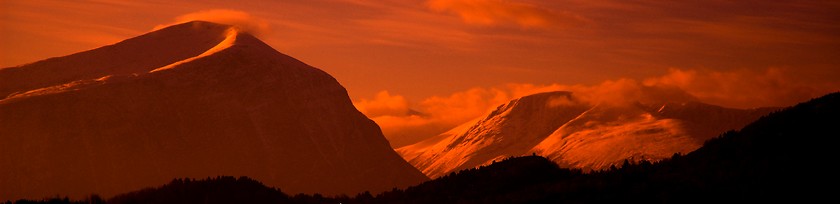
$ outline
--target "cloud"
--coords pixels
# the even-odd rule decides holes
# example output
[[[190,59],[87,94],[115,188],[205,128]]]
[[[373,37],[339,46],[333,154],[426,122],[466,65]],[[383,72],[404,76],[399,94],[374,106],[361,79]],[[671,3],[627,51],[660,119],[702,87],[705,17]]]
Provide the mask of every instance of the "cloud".
[[[704,102],[728,107],[749,108],[767,106],[774,106],[779,107],[792,105],[833,91],[839,91],[840,83],[830,83],[813,81],[806,79],[797,78],[792,70],[779,68],[771,68],[764,70],[749,70],[745,69],[729,71],[694,70],[673,69],[669,70],[668,74],[660,77],[653,77],[645,80],[644,84],[652,86],[670,86],[684,90]]]
[[[405,116],[410,115],[411,111],[408,107],[409,105],[407,100],[402,96],[396,95],[392,95],[387,91],[380,91],[372,100],[364,99],[354,103],[354,104],[358,110],[364,113],[369,117],[375,117],[388,115],[391,116]]]
[[[431,9],[438,12],[447,12],[456,14],[461,17],[464,22],[468,24],[489,26],[508,25],[516,25],[525,28],[543,28],[561,25],[566,26],[583,22],[584,20],[582,17],[568,13],[560,13],[545,9],[528,3],[511,1],[497,0],[429,0],[426,5]]]
[[[508,102],[513,99],[538,93],[553,91],[573,91],[575,101],[561,100],[551,100],[545,105],[567,105],[573,102],[581,102],[593,104],[600,103],[625,103],[642,100],[649,98],[678,98],[679,94],[665,96],[667,92],[652,88],[646,88],[635,80],[622,79],[614,81],[608,81],[594,86],[550,84],[527,84],[513,83],[490,87],[477,87],[443,96],[432,96],[414,104],[410,103],[402,96],[392,94],[386,91],[381,91],[372,99],[363,99],[354,103],[357,109],[376,122],[394,147],[398,147],[414,143],[426,138],[437,135],[464,123],[486,115],[500,105]]]
[[[498,88],[475,88],[459,92],[446,96],[433,96],[421,101],[412,107],[416,109],[410,109],[409,104],[403,96],[393,95],[386,91],[379,92],[373,99],[363,99],[353,103],[357,109],[373,120],[377,122],[394,147],[411,144],[427,137],[436,135],[460,124],[485,114],[490,108],[510,100],[510,91]]]
[[[547,101],[547,106],[566,105],[577,103],[597,104],[601,103],[622,104],[639,101],[656,102],[667,99],[692,100],[690,96],[679,90],[657,87],[648,87],[635,80],[629,79],[621,79],[590,86],[583,85],[539,84],[511,83],[493,87],[477,87],[444,96],[432,96],[412,105],[403,97],[399,95],[393,95],[386,91],[379,92],[373,99],[363,99],[354,103],[359,110],[377,123],[394,148],[415,143],[426,138],[437,135],[466,122],[477,119],[486,115],[497,107],[514,99],[538,93],[553,91],[573,91],[573,101],[563,98]]]
[[[270,34],[270,27],[268,21],[251,15],[243,11],[226,9],[213,9],[211,10],[204,10],[186,14],[176,17],[173,23],[169,24],[156,26],[153,30],[157,30],[171,25],[200,20],[201,21],[206,21],[235,26],[241,30],[256,36],[262,36]]]

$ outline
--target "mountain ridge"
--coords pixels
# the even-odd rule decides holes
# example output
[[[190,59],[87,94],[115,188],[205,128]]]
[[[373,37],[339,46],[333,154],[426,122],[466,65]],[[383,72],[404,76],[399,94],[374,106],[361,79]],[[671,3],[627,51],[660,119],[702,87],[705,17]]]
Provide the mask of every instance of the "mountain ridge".
[[[496,110],[479,120],[463,124],[445,133],[409,146],[397,148],[397,152],[416,167],[433,178],[463,169],[484,165],[508,157],[535,154],[547,157],[567,168],[580,168],[586,170],[598,170],[621,164],[625,159],[654,161],[670,157],[674,153],[688,153],[700,147],[703,142],[726,130],[737,129],[775,108],[751,109],[733,109],[697,102],[695,98],[676,90],[647,87],[641,90],[641,101],[607,101],[597,102],[586,99],[569,92],[547,92],[523,97],[498,106]],[[518,106],[542,106],[555,108],[535,111],[556,114],[568,114],[564,118],[508,117],[503,114]],[[517,140],[518,150],[504,152],[510,146],[503,139]],[[553,99],[537,97],[552,94],[567,96]],[[534,124],[550,122],[555,125],[543,127],[534,126]],[[519,133],[511,134],[511,128],[518,129]]]
[[[151,69],[159,67],[200,54],[216,45],[224,39],[223,33],[231,27],[213,23],[200,21],[195,21],[176,25],[118,42],[114,44],[64,56],[51,58],[17,66],[0,69],[0,97],[6,97],[17,91],[24,91],[47,86],[69,83],[73,81],[98,78],[110,75],[127,75],[147,72]],[[133,54],[139,51],[144,53],[141,55]],[[126,60],[133,63],[125,63]],[[74,68],[69,70],[68,66]]]

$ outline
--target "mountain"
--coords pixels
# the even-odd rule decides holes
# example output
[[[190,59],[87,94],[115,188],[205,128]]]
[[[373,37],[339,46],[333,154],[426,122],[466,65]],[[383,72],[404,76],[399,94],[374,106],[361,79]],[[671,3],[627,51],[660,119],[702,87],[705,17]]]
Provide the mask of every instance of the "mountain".
[[[440,136],[431,138],[425,141],[397,149],[405,158],[416,167],[433,178],[459,170],[475,167],[491,161],[515,155],[521,155],[526,153],[557,128],[587,110],[587,106],[561,104],[571,100],[571,92],[547,92],[519,98],[500,106],[486,117],[470,125],[464,125]],[[556,102],[559,104],[549,104],[549,102]]]
[[[670,101],[666,99],[615,103],[592,103],[580,99],[569,92],[546,92],[515,99],[498,107],[483,119],[462,125],[445,133],[397,150],[404,158],[427,175],[434,178],[461,170],[483,165],[509,157],[533,154],[545,156],[565,167],[587,170],[599,170],[621,164],[626,158],[635,161],[655,161],[667,158],[676,153],[688,153],[698,148],[707,140],[726,130],[737,129],[774,109],[770,108],[743,110],[726,108],[682,99]]]
[[[624,162],[616,168],[586,173],[581,171],[562,168],[550,160],[537,156],[527,156],[503,160],[484,167],[469,169],[447,175],[404,190],[390,191],[380,194],[373,203],[620,203],[699,203],[722,202],[726,203],[787,202],[816,202],[833,198],[832,189],[824,187],[833,184],[831,168],[824,165],[836,158],[833,140],[840,132],[836,125],[840,118],[840,91],[765,115],[737,131],[728,131],[707,141],[698,149],[685,155],[677,154],[658,162]]]
[[[320,195],[301,195],[289,196],[276,189],[267,188],[258,182],[247,178],[220,177],[203,180],[177,179],[164,186],[126,193],[107,200],[110,203],[620,203],[718,203],[799,202],[809,203],[833,199],[833,188],[827,187],[833,184],[831,168],[826,166],[835,158],[833,137],[840,134],[836,124],[840,119],[840,91],[771,113],[737,131],[728,131],[705,142],[701,148],[685,155],[677,154],[658,162],[643,161],[636,163],[628,161],[615,168],[585,173],[578,169],[566,169],[543,157],[531,156],[507,158],[479,168],[472,168],[453,173],[404,189],[396,189],[378,194],[361,193],[352,198],[345,196],[327,197]],[[21,201],[17,203],[88,203],[57,199],[51,199],[40,202]]]
[[[230,26],[197,21],[172,26],[101,48],[15,67],[0,69],[0,188],[0,198],[38,198],[51,195],[83,196],[92,193],[108,196],[166,182],[174,178],[190,177],[197,178],[220,175],[247,176],[292,193],[350,194],[365,191],[375,192],[416,184],[428,179],[394,152],[376,124],[354,108],[344,88],[327,73],[280,53],[253,36]]]

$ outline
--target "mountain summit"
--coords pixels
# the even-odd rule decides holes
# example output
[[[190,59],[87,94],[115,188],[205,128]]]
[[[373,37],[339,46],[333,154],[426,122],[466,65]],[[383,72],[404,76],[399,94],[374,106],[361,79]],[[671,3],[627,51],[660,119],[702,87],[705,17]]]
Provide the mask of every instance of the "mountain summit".
[[[435,178],[461,170],[489,164],[510,157],[534,154],[544,156],[566,168],[576,168],[586,170],[599,170],[621,165],[624,160],[637,161],[655,161],[670,157],[675,153],[688,153],[698,148],[707,140],[727,130],[737,129],[765,114],[770,112],[773,108],[743,110],[726,108],[692,101],[683,97],[647,97],[645,101],[618,102],[610,103],[604,102],[596,103],[579,99],[569,92],[546,92],[518,98],[499,106],[491,113],[480,120],[469,122],[440,135],[397,149],[404,158],[430,177]],[[656,96],[655,92],[660,90],[644,90],[646,95]]]
[[[94,192],[108,196],[166,182],[177,177],[201,178],[222,175],[247,176],[293,193],[353,194],[368,190],[374,192],[416,184],[428,179],[393,151],[377,125],[354,108],[344,88],[327,73],[280,53],[251,35],[231,26],[196,21],[172,26],[101,48],[15,67],[0,69],[0,197],[8,199],[33,198],[55,195],[83,196]]]

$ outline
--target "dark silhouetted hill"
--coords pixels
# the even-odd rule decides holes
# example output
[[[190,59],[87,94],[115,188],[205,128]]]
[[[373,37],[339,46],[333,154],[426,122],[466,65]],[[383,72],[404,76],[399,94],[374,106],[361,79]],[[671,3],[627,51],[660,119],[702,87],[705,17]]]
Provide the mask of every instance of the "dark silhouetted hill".
[[[183,179],[176,179],[161,187],[142,190],[120,195],[108,200],[109,203],[154,203],[161,204],[200,203],[211,204],[234,203],[290,203],[290,197],[274,188],[270,188],[255,180],[245,177],[236,178],[232,177],[217,177],[203,180],[195,180],[187,178]]]

